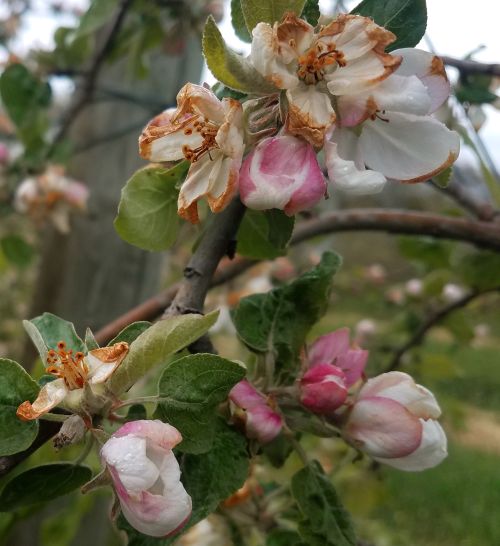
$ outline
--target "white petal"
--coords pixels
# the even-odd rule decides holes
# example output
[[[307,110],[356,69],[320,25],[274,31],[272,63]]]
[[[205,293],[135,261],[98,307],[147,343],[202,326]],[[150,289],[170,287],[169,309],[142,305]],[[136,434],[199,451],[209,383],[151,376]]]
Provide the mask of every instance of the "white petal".
[[[459,153],[460,141],[457,133],[449,130],[446,126],[435,119],[428,116],[417,116],[410,114],[387,112],[383,117],[387,122],[377,118],[373,121],[369,120],[364,124],[359,143],[364,161],[369,168],[379,171],[388,178],[409,182],[417,182],[425,180],[447,167],[455,160]]]
[[[46,413],[59,404],[65,399],[69,391],[63,378],[60,378],[53,381],[46,383],[40,390],[36,399],[32,404],[27,401],[20,405],[17,411],[17,416],[23,420],[33,420]]]
[[[348,129],[336,129],[334,133],[336,140],[326,140],[324,147],[326,164],[330,181],[338,188],[348,193],[361,195],[377,193],[382,190],[386,182],[386,178],[379,172],[365,169],[364,165],[357,160],[359,156],[358,145],[358,138],[354,132]]]
[[[424,115],[429,112],[431,101],[425,86],[416,76],[412,76],[404,77],[392,74],[373,89],[373,99],[377,106],[378,110],[385,110],[393,112],[400,112],[420,115]]]
[[[185,158],[182,150],[184,145],[194,149],[200,146],[203,140],[198,132],[194,132],[190,135],[186,135],[183,130],[179,130],[167,134],[152,141],[150,147],[150,152],[148,159],[153,162],[168,161],[174,161]]]
[[[287,67],[280,59],[274,47],[274,40],[273,29],[269,24],[260,22],[256,26],[252,32],[253,39],[252,40],[250,58],[254,67],[267,79],[272,82],[280,89],[289,89],[294,87],[300,83],[296,73],[296,69]]]
[[[110,438],[104,445],[101,451],[101,455],[107,464],[115,469],[124,487],[129,491],[143,491],[147,490],[153,486],[160,476],[160,470],[146,455],[147,439],[128,435],[130,436],[114,437]]]
[[[436,466],[442,462],[447,455],[447,441],[446,436],[441,426],[435,420],[423,421],[422,419],[423,431],[422,440],[420,446],[412,453],[406,457],[396,458],[376,458],[375,460],[398,469],[406,471],[422,471]]]
[[[426,87],[431,101],[429,112],[434,112],[445,102],[450,93],[450,86],[442,60],[438,57],[425,51],[413,48],[405,48],[393,51],[393,55],[398,55],[402,57],[402,63],[396,72],[398,75],[405,76],[415,75],[421,80]]]
[[[339,67],[332,73],[324,77],[328,80],[328,89],[335,96],[360,92],[380,81],[384,79],[390,71],[384,65],[384,63],[380,57],[371,51],[361,57],[350,62],[344,67]]]

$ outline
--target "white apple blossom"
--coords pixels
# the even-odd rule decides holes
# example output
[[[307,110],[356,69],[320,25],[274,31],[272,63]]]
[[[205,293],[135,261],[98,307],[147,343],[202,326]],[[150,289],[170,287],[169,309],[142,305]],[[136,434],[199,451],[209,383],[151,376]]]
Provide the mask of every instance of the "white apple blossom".
[[[183,439],[177,428],[157,420],[138,420],[129,422],[119,428],[103,446],[101,452],[101,458],[111,475],[123,514],[129,523],[141,533],[155,537],[165,537],[173,534],[185,525],[190,516],[192,504],[191,499],[180,480],[181,471],[172,449]]]
[[[402,49],[395,52],[404,60],[397,71],[382,82],[358,93],[339,97],[337,104],[338,117],[336,127],[332,129],[325,143],[325,156],[330,180],[338,187],[355,194],[379,193],[389,178],[409,183],[425,181],[454,162],[459,153],[460,141],[457,133],[448,129],[445,125],[429,115],[445,101],[449,93],[449,85],[441,59],[426,52],[412,49]]]
[[[109,378],[127,355],[129,347],[126,342],[119,342],[111,346],[91,350],[86,356],[81,352],[74,352],[66,346],[65,342],[60,341],[55,349],[50,349],[47,354],[47,365],[46,372],[58,378],[45,384],[40,390],[36,400],[32,403],[28,401],[23,402],[17,409],[17,416],[23,420],[33,420],[48,412],[69,397],[77,400],[85,387],[103,383]]]
[[[286,97],[288,101],[288,113],[286,124],[288,132],[302,136],[317,147],[321,147],[326,130],[336,119],[334,103],[337,97],[357,93],[388,77],[401,62],[401,57],[383,52],[386,46],[397,38],[392,33],[374,23],[370,18],[354,15],[341,15],[315,33],[313,26],[289,12],[280,23],[275,23],[273,27],[266,23],[260,23],[252,30],[253,38],[250,58],[255,68],[278,88],[286,90]]]
[[[157,162],[187,159],[191,164],[186,178],[180,190],[178,202],[178,214],[193,223],[199,222],[197,202],[205,196],[212,211],[219,212],[224,209],[235,194],[238,187],[239,170],[244,150],[242,123],[242,105],[237,101],[228,97],[220,101],[208,88],[188,83],[177,94],[177,109],[170,109],[152,119],[145,128],[139,140],[140,153],[143,158]]]

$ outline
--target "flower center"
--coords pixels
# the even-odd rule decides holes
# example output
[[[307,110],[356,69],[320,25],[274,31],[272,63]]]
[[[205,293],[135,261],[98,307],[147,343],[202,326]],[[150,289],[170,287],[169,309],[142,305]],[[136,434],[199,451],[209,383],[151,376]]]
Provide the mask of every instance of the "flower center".
[[[201,145],[193,149],[186,145],[182,146],[182,152],[187,160],[193,163],[199,160],[207,151],[211,160],[210,151],[211,150],[219,147],[216,141],[216,136],[220,127],[209,121],[206,117],[203,121],[197,120],[190,126],[186,127],[184,130],[184,135],[190,135],[197,131],[203,139]]]
[[[63,378],[69,390],[81,389],[87,380],[89,371],[84,359],[84,354],[80,352],[73,353],[71,349],[67,350],[66,345],[64,341],[59,341],[57,345],[57,350],[51,348],[47,354],[47,362],[48,366],[46,370],[49,374],[55,375],[56,377]]]
[[[325,72],[328,66],[337,66],[342,67],[346,66],[344,55],[341,51],[337,50],[334,43],[326,44],[322,42],[318,42],[312,48],[298,58],[298,65],[297,76],[308,85],[314,84],[324,79]]]

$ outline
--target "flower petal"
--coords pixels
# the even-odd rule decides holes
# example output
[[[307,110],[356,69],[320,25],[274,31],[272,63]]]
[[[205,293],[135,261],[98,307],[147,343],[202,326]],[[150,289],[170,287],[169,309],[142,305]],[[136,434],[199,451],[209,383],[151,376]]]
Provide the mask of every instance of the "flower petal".
[[[174,427],[159,420],[137,420],[126,423],[113,434],[113,437],[120,437],[130,435],[148,439],[153,443],[165,450],[170,450],[183,440],[179,431]]]
[[[265,398],[251,383],[246,380],[242,380],[235,385],[231,390],[229,394],[230,400],[238,406],[244,409],[249,409],[265,404]]]
[[[336,116],[331,103],[329,95],[325,92],[320,91],[317,86],[300,83],[297,87],[287,90],[286,94],[289,104],[289,109],[286,124],[286,128],[288,132],[294,135],[301,136],[313,145],[318,148],[323,145],[324,136],[327,129],[335,120]]]
[[[419,182],[424,181],[441,171],[454,162],[459,153],[460,141],[457,133],[449,130],[446,126],[437,120],[428,116],[417,116],[410,114],[387,112],[384,116],[384,120],[377,118],[373,121],[367,121],[363,126],[363,130],[359,139],[359,144],[363,159],[367,166],[387,177],[405,182]]]
[[[350,349],[345,353],[340,355],[335,362],[335,365],[343,371],[345,375],[345,382],[347,387],[354,385],[362,377],[370,351],[359,349]]]
[[[435,467],[442,462],[447,455],[447,438],[440,424],[433,420],[425,421],[422,420],[423,432],[421,444],[415,451],[406,457],[398,458],[375,458],[375,460],[401,470],[408,471],[420,471]]]
[[[345,429],[346,437],[358,447],[371,456],[376,457],[391,458],[404,457],[415,451],[421,443],[423,427],[421,421],[413,415],[402,405],[390,399],[381,397],[360,398],[354,404]]]
[[[17,417],[24,421],[36,419],[49,411],[63,401],[69,391],[63,378],[60,378],[45,384],[40,390],[36,399],[32,404],[28,401],[23,402],[18,408],[16,413]]]
[[[331,414],[341,406],[346,400],[348,393],[345,380],[345,376],[341,369],[336,366],[325,363],[312,366],[303,376],[300,381],[300,399],[302,404],[312,412],[326,415]]]
[[[257,406],[247,409],[245,430],[248,438],[256,439],[263,444],[270,442],[280,433],[283,425],[283,421],[281,416],[266,404]]]
[[[286,66],[286,63],[280,58],[278,50],[277,38],[272,27],[269,24],[261,22],[256,25],[252,32],[253,39],[252,40],[250,58],[253,65],[264,77],[280,89],[287,89],[295,87],[299,82],[298,76],[294,70]]]
[[[308,359],[311,367],[318,364],[327,363],[332,364],[338,356],[348,351],[350,344],[350,332],[349,328],[342,328],[328,334],[321,336],[313,342],[308,351]]]
[[[355,133],[346,128],[344,129],[335,129],[330,140],[326,140],[324,145],[325,157],[329,180],[337,187],[343,191],[354,194],[360,195],[377,193],[382,191],[387,179],[381,173],[374,170],[366,170],[362,161],[360,161],[359,139]]]
[[[450,94],[450,86],[442,60],[438,57],[425,51],[413,48],[404,48],[393,51],[392,53],[402,57],[402,62],[395,74],[402,76],[407,76],[416,75],[422,82],[426,88],[431,101],[429,109],[429,113],[435,112],[447,99]]]
[[[89,384],[95,384],[102,383],[107,380],[121,363],[127,354],[129,349],[128,343],[124,342],[120,342],[110,346],[97,349],[90,351],[85,358],[85,362],[89,369]]]
[[[129,434],[128,436],[111,437],[104,445],[101,451],[101,456],[105,461],[107,465],[113,467],[118,474],[122,484],[129,491],[140,491],[149,489],[153,486],[160,476],[160,472],[156,465],[146,456],[147,439]]]

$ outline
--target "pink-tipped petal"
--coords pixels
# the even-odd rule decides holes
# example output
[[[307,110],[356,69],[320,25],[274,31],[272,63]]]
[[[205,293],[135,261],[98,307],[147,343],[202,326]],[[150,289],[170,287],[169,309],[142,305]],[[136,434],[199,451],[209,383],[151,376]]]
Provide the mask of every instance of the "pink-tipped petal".
[[[166,450],[170,450],[183,440],[179,431],[174,427],[159,420],[137,420],[126,423],[113,434],[114,437],[121,437],[129,435],[133,435],[142,438],[147,438],[153,443],[161,447]]]
[[[265,397],[255,389],[251,383],[246,380],[242,380],[235,385],[231,390],[229,394],[230,400],[242,409],[250,409],[260,405],[265,404]]]
[[[342,370],[345,376],[345,381],[347,388],[353,385],[362,377],[369,355],[369,351],[360,349],[349,349],[347,352],[339,356],[336,361],[336,366]]]
[[[308,353],[309,362],[311,367],[321,363],[334,363],[335,359],[349,350],[350,344],[349,338],[350,334],[349,328],[342,328],[335,331],[317,338],[310,347]]]
[[[313,366],[304,374],[300,381],[300,399],[302,404],[312,412],[325,415],[331,414],[345,403],[348,393],[344,373],[337,367],[333,365],[324,363]]]
[[[253,407],[247,411],[246,430],[247,437],[258,440],[262,444],[270,443],[281,431],[283,424],[282,417],[267,405],[263,403],[263,405]]]
[[[404,457],[414,452],[420,445],[422,438],[422,422],[402,405],[390,399],[381,397],[370,397],[357,400],[353,407],[345,429],[346,437],[358,447],[373,457],[392,458]]]

